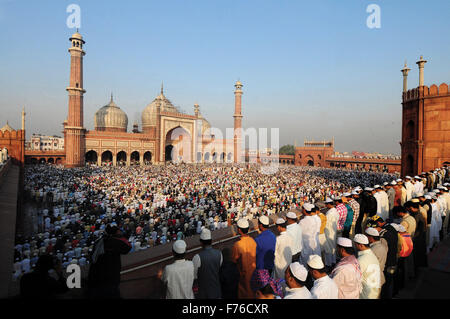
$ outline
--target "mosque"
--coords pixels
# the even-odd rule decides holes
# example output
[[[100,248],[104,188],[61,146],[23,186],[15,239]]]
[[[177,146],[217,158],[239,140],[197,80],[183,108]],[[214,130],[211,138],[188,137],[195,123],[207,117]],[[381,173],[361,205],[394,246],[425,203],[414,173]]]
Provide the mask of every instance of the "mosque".
[[[238,162],[242,150],[241,141],[242,115],[241,110],[242,84],[239,80],[235,84],[234,136],[230,139],[216,138],[211,129],[211,125],[202,115],[198,104],[194,104],[194,115],[187,114],[175,106],[164,94],[163,85],[160,94],[141,112],[142,128],[134,123],[132,132],[127,132],[128,124],[127,114],[115,103],[112,95],[109,103],[101,108],[95,113],[94,130],[87,130],[83,123],[83,102],[85,90],[83,86],[83,58],[85,54],[83,47],[85,42],[81,34],[77,32],[70,37],[71,46],[69,50],[71,59],[69,87],[66,89],[69,95],[68,116],[64,122],[65,158],[63,162],[66,167],[80,167],[88,163],[94,163],[98,165],[140,165],[159,164],[168,161],[191,163],[196,162]]]

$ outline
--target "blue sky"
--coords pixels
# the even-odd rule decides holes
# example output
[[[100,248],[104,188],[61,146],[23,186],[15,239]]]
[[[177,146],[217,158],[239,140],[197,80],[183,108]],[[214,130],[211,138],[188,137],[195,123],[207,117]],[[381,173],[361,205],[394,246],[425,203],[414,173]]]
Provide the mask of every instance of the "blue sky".
[[[112,90],[116,103],[128,114],[130,127],[148,103],[156,97],[164,80],[165,95],[177,106],[193,114],[193,103],[199,103],[201,111],[214,126],[223,129],[233,126],[234,84],[238,78],[244,83],[243,111],[245,127],[280,127],[280,143],[302,145],[304,138],[331,139],[334,135],[338,151],[358,150],[400,153],[402,77],[400,71],[406,59],[410,67],[409,88],[418,86],[418,72],[416,62],[422,54],[428,61],[425,70],[425,85],[450,81],[450,44],[448,40],[450,1],[398,0],[394,1],[334,0],[310,1],[220,0],[110,1],[62,1],[50,0],[42,1],[0,0],[1,71],[0,76],[0,125],[8,120],[13,127],[20,127],[20,111],[24,104],[27,112],[27,133],[62,134],[62,123],[67,115],[67,88],[69,77],[69,37],[76,30],[66,27],[66,7],[73,2],[81,7],[81,33],[86,40],[84,65],[85,109],[85,128],[92,129],[95,110],[107,104]],[[366,26],[367,6],[373,3],[381,7],[381,29],[370,29]]]

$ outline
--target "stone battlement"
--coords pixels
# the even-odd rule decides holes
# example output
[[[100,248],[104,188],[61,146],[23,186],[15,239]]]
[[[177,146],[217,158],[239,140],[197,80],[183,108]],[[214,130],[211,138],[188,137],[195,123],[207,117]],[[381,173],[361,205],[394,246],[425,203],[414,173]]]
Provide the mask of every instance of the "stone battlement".
[[[429,87],[427,86],[419,87],[403,92],[402,98],[404,103],[413,100],[420,99],[418,98],[423,98],[439,96],[443,96],[450,95],[450,92],[449,87],[446,83],[442,83],[438,88],[438,86],[434,84]],[[423,90],[423,93],[420,91]]]

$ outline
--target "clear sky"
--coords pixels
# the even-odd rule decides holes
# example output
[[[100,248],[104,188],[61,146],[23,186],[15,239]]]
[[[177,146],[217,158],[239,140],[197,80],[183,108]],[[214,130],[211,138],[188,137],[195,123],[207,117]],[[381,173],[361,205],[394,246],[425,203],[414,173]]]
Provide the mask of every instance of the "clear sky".
[[[95,111],[108,103],[112,90],[116,102],[128,115],[130,128],[135,120],[140,120],[140,113],[158,94],[163,80],[166,97],[183,110],[193,114],[193,105],[199,102],[201,111],[213,126],[223,129],[233,126],[234,98],[234,83],[239,78],[244,85],[243,106],[243,127],[280,128],[280,145],[291,144],[303,145],[304,138],[331,139],[334,135],[338,151],[375,151],[400,154],[402,76],[400,71],[406,59],[410,68],[409,89],[418,86],[418,72],[416,62],[422,54],[428,61],[425,67],[425,85],[450,83],[450,42],[448,38],[450,27],[450,1],[394,0],[350,0],[292,1],[282,0],[194,0],[126,1],[48,0],[44,1],[0,0],[0,127],[8,120],[11,126],[19,128],[22,105],[27,109],[27,137],[34,133],[62,135],[62,124],[67,115],[67,88],[69,79],[69,37],[76,30],[66,27],[67,5],[74,3],[81,7],[81,33],[86,41],[84,62],[85,112],[85,127],[92,130]],[[369,29],[366,24],[368,5],[374,3],[381,7],[381,29]]]

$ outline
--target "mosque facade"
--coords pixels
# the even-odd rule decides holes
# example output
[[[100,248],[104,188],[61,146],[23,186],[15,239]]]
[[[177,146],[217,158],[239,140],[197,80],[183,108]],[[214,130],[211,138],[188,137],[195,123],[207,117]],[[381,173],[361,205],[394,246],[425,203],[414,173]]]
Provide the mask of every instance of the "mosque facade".
[[[198,104],[194,104],[194,114],[187,114],[174,105],[165,95],[162,85],[160,94],[149,104],[145,107],[141,114],[142,128],[134,123],[132,132],[128,132],[128,118],[126,113],[115,103],[112,95],[109,103],[99,109],[95,114],[93,130],[88,130],[84,127],[83,116],[83,101],[86,91],[83,86],[83,60],[85,53],[83,48],[85,41],[81,35],[77,32],[70,37],[71,46],[69,50],[71,61],[69,86],[67,90],[69,98],[67,119],[64,123],[65,157],[64,162],[66,167],[81,167],[88,163],[100,165],[140,165],[159,164],[169,161],[190,163],[195,162],[237,162],[240,158],[242,150],[241,141],[242,117],[241,107],[242,83],[238,80],[235,85],[234,137],[230,139],[216,138],[211,129],[211,125],[202,115]]]

